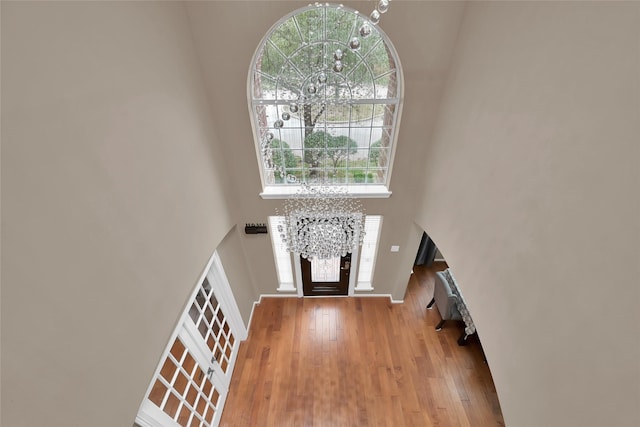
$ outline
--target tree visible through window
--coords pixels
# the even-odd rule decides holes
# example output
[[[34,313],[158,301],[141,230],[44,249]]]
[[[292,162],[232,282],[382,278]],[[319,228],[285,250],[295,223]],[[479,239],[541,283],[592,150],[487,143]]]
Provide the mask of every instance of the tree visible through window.
[[[287,186],[304,182],[328,185],[369,184],[388,185],[401,93],[400,86],[401,74],[396,53],[390,42],[378,27],[354,10],[336,5],[317,5],[301,9],[284,18],[269,31],[256,52],[250,77],[250,100],[264,186]]]

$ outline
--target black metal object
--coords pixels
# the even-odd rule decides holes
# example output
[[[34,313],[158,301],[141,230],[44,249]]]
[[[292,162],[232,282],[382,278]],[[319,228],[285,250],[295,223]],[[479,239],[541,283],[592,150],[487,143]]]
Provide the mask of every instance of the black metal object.
[[[422,238],[419,246],[414,265],[424,265],[430,267],[433,263],[437,250],[437,248],[435,244],[425,231],[423,233]]]
[[[245,227],[245,233],[248,234],[267,234],[267,228],[266,224],[246,224]]]

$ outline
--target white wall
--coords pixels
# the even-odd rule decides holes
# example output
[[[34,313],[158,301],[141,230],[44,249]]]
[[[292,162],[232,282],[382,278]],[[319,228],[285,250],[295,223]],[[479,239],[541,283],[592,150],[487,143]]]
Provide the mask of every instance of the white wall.
[[[460,283],[474,317],[491,368],[507,426],[539,427],[640,426],[639,278],[640,274],[639,145],[640,13],[638,3],[534,2],[484,2],[468,4],[434,137],[430,146],[423,180],[426,189],[417,220],[437,242]]]
[[[233,226],[225,202],[225,162],[216,151],[214,130],[183,4],[159,2],[2,2],[2,425],[7,427],[64,426],[131,426],[162,351],[187,298],[216,246]]]

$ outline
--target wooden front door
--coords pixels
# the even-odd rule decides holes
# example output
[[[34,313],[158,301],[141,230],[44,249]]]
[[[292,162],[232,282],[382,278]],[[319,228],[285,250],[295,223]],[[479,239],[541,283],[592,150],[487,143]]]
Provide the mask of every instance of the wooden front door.
[[[349,253],[345,256],[325,260],[315,259],[311,260],[300,257],[303,288],[303,292],[305,296],[333,295],[348,295],[349,281],[351,262],[351,254]]]

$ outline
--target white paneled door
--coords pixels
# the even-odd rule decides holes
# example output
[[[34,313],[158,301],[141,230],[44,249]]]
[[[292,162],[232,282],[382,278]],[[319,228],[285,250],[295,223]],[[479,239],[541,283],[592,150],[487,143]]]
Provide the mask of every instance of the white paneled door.
[[[247,334],[218,255],[214,253],[206,273],[194,293],[183,315],[180,327],[175,331],[158,367],[135,421],[143,427],[204,427],[217,426],[221,416],[239,346],[239,341],[246,339]]]

